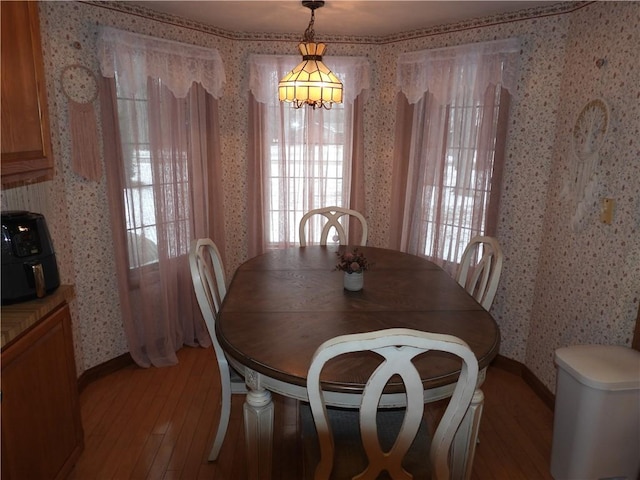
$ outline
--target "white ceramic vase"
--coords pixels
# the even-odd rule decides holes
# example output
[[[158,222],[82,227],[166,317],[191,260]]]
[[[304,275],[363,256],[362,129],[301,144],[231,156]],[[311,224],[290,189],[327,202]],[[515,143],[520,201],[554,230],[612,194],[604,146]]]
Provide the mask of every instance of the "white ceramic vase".
[[[359,291],[363,289],[364,277],[363,272],[356,272],[352,273],[344,272],[344,289],[351,291]]]

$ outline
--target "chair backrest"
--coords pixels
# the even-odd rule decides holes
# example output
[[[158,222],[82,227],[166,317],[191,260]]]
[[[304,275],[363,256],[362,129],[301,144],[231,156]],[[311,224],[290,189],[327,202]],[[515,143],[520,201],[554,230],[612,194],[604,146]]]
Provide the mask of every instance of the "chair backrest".
[[[382,356],[382,362],[369,378],[362,394],[359,416],[359,423],[362,443],[368,459],[368,467],[356,478],[363,479],[375,479],[385,469],[393,479],[412,477],[400,466],[417,433],[424,413],[424,400],[423,385],[418,371],[412,361],[414,357],[430,350],[449,352],[462,360],[460,375],[452,397],[432,439],[430,451],[431,469],[436,479],[449,479],[449,451],[455,434],[463,419],[475,391],[478,377],[478,365],[476,357],[463,340],[453,336],[399,328],[364,333],[339,336],[324,342],[315,352],[307,377],[308,397],[320,444],[320,461],[315,470],[315,480],[330,478],[334,457],[334,443],[320,382],[321,372],[326,362],[341,355],[353,352],[372,351]],[[404,383],[407,399],[404,421],[389,452],[383,452],[380,446],[377,425],[378,405],[385,386],[393,375],[399,375]]]
[[[218,349],[222,353],[215,334],[215,320],[226,293],[226,283],[224,270],[219,250],[213,241],[208,238],[203,238],[192,241],[189,255],[190,269],[194,288],[197,300],[215,349],[218,356]]]
[[[464,252],[456,277],[457,282],[464,288],[488,311],[491,306],[496,293],[502,269],[503,259],[502,250],[496,238],[485,236],[478,236],[471,239]]]
[[[299,232],[300,246],[307,246],[307,241],[305,231],[309,219],[315,215],[323,215],[327,220],[322,229],[320,240],[320,245],[326,245],[329,232],[333,226],[336,231],[341,245],[347,244],[348,236],[343,225],[339,222],[340,218],[346,215],[355,218],[360,222],[362,233],[359,243],[352,242],[353,245],[358,245],[365,246],[367,241],[368,231],[367,223],[363,215],[357,211],[340,207],[332,206],[311,210],[302,217],[299,226]]]

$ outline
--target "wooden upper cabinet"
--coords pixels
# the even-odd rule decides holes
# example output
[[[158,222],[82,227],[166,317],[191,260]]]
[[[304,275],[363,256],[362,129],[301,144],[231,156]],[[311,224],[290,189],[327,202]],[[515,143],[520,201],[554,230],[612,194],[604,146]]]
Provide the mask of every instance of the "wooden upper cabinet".
[[[38,2],[14,1],[1,1],[1,20],[1,167],[2,185],[51,179],[53,175],[53,160],[51,154],[51,144],[39,21]]]

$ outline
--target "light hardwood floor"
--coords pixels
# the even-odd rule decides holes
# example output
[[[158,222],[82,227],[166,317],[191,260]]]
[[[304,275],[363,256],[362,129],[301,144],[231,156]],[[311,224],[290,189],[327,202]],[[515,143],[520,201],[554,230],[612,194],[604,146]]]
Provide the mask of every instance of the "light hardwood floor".
[[[131,365],[87,385],[80,397],[85,437],[85,449],[69,479],[74,480],[105,479],[186,479],[243,480],[247,473],[242,422],[242,396],[234,396],[231,418],[226,438],[217,463],[208,463],[207,459],[219,413],[217,408],[220,392],[215,359],[211,349],[184,348],[178,352],[179,364],[174,367],[142,369]],[[478,480],[550,479],[549,468],[553,418],[552,412],[519,376],[497,367],[490,367],[484,387],[485,404],[472,478]],[[275,420],[273,480],[300,480],[301,453],[297,438],[297,418],[296,403],[274,394]]]

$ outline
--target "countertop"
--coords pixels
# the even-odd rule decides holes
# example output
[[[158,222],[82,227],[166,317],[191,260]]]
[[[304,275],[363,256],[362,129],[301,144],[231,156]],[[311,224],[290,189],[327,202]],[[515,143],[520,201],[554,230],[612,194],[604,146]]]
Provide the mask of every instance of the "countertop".
[[[53,292],[42,298],[14,304],[4,305],[1,308],[0,328],[1,334],[1,343],[0,348],[4,348],[9,343],[38,322],[41,319],[54,310],[63,303],[72,300],[75,296],[74,286],[70,285],[61,285]]]

